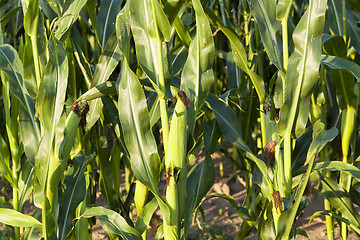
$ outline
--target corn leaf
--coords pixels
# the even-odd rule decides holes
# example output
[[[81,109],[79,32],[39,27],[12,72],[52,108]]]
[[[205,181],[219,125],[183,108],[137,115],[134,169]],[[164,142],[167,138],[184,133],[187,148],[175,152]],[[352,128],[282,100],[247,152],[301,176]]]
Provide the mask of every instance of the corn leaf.
[[[55,37],[61,42],[65,40],[66,34],[68,32],[72,25],[77,19],[81,10],[84,6],[86,4],[87,0],[66,0],[64,4],[61,16],[58,17],[60,18],[56,21],[55,26],[56,24]],[[60,4],[56,0],[56,4]]]
[[[70,230],[72,226],[72,222],[75,217],[76,209],[80,203],[80,202],[84,201],[86,194],[86,184],[84,172],[86,167],[96,154],[93,154],[90,156],[79,155],[73,159],[73,167],[69,167],[64,179],[64,190],[60,208],[59,213],[59,239],[65,239]]]
[[[208,95],[215,80],[213,71],[214,51],[214,42],[210,26],[203,9],[199,0],[192,1],[195,12],[197,26],[195,38],[191,41],[189,49],[189,54],[184,67],[181,78],[181,89],[185,91],[187,97],[190,103],[188,111],[188,122],[190,134],[194,131],[196,116]]]
[[[30,0],[32,1],[28,1],[28,2],[24,18],[24,27],[25,31],[30,37],[35,38],[37,37],[38,29],[38,24],[43,24],[41,17],[39,20],[39,0]],[[22,6],[25,7],[25,5]]]
[[[196,208],[212,186],[215,181],[215,169],[214,164],[209,154],[206,154],[205,160],[204,160],[193,167],[191,171],[189,172],[186,187],[186,195],[185,204],[186,208],[184,208],[185,230],[185,237],[189,231],[192,220],[192,217]]]
[[[332,56],[322,55],[322,63],[330,68],[330,74],[332,82],[336,88],[336,95],[339,106],[341,110],[348,108],[352,108],[356,109],[358,100],[357,94],[355,90],[356,88],[356,84],[352,75],[354,75],[360,81],[360,66],[355,63],[345,59],[347,55],[346,50],[346,46],[343,38],[339,37],[334,37],[326,41],[323,45],[323,49],[325,53]]]
[[[0,136],[0,171],[1,175],[5,177],[8,182],[14,187],[15,187],[13,179],[13,175],[11,170],[10,167],[10,155],[8,147],[2,136]]]
[[[297,137],[301,136],[305,129],[310,109],[310,98],[312,90],[318,80],[318,73],[321,56],[321,38],[324,26],[326,5],[326,0],[322,0],[320,1],[310,1],[308,8],[298,24],[294,32],[293,37],[295,48],[294,52],[289,59],[288,69],[286,74],[284,94],[284,103],[280,111],[280,119],[275,129],[278,134],[293,134]]]
[[[19,198],[20,207],[21,206],[23,206],[26,200],[27,200],[33,189],[34,178],[35,174],[35,170],[33,164],[28,160],[22,165],[18,180]]]
[[[130,16],[131,30],[134,38],[137,56],[137,60],[141,67],[149,78],[161,89],[160,84],[161,80],[159,74],[162,73],[165,80],[165,89],[169,88],[172,72],[172,67],[170,53],[167,44],[162,41],[170,41],[170,25],[166,16],[157,0],[135,0],[130,2],[130,6],[131,12]]]
[[[53,149],[52,145],[58,123],[64,109],[65,96],[68,79],[68,62],[65,50],[60,42],[59,42],[53,37],[50,42],[50,47],[49,51],[51,52],[49,61],[45,69],[44,75],[40,86],[36,104],[37,111],[39,118],[44,130],[44,135],[40,143],[38,152],[35,159],[35,167],[37,179],[41,187],[45,188],[47,178],[50,173],[50,177],[56,166],[50,163],[57,160],[52,159]],[[48,172],[50,166],[55,167]]]
[[[19,115],[20,129],[20,133],[24,146],[27,157],[31,159],[34,159],[38,146],[40,139],[40,134],[38,125],[35,119],[35,103],[34,99],[30,97],[25,87],[22,75],[23,75],[23,71],[22,64],[17,53],[15,49],[9,45],[0,45],[0,69],[8,76],[10,91],[15,97],[19,99],[20,103],[20,111]]]
[[[126,220],[120,215],[117,213],[109,209],[107,209],[103,207],[93,207],[85,210],[85,212],[79,217],[82,218],[86,218],[97,217],[101,225],[104,229],[106,232],[115,234],[120,236],[127,240],[140,240],[142,239],[140,233],[135,229],[127,224]]]
[[[259,26],[259,30],[262,42],[265,48],[267,54],[269,58],[272,62],[279,70],[284,71],[282,60],[282,41],[280,35],[278,34],[281,29],[281,24],[276,18],[276,0],[251,0],[249,5],[252,13],[255,17]]]
[[[99,59],[90,87],[92,88],[103,83],[107,81],[119,62],[121,53],[119,48],[117,39],[115,33],[109,38],[106,46]],[[99,119],[102,106],[101,99],[95,99],[89,103],[89,112],[87,116],[87,120],[86,129],[89,130],[95,123]]]
[[[292,228],[292,224],[285,224],[289,222],[293,223],[295,219],[298,209],[308,181],[313,168],[314,162],[318,154],[328,142],[332,141],[337,135],[338,131],[335,127],[328,130],[324,129],[325,125],[319,121],[314,124],[313,133],[313,141],[310,146],[307,155],[307,159],[305,164],[308,164],[307,169],[302,178],[300,183],[297,188],[295,194],[292,198],[295,202],[289,205],[287,209],[283,212],[282,212],[279,220],[277,224],[278,226],[277,235],[276,239],[287,239],[289,236]]]
[[[282,21],[288,14],[290,10],[293,0],[279,0],[277,4],[276,13],[276,17],[279,21],[283,22]]]
[[[160,159],[157,152],[156,143],[150,127],[149,116],[147,108],[145,96],[138,80],[136,76],[128,66],[124,59],[121,75],[119,79],[118,95],[119,109],[119,116],[123,132],[126,145],[131,157],[132,168],[137,179],[138,179],[154,193],[158,192],[157,188],[159,181],[159,173]]]
[[[103,48],[105,48],[107,41],[111,35],[115,30],[115,23],[116,17],[119,11],[120,5],[122,4],[122,0],[121,1],[117,0],[103,0],[100,4],[100,9],[98,15],[96,19],[97,28],[97,32],[102,49]]]
[[[125,5],[118,14],[116,18],[116,35],[118,39],[119,43],[119,47],[121,51],[123,56],[129,61],[130,51],[130,44],[131,32],[129,19],[130,17],[130,11],[129,6],[130,8],[129,0]]]
[[[330,201],[330,204],[341,212],[342,216],[348,220],[355,226],[360,229],[360,216],[357,212],[352,203],[350,198],[340,185],[333,180],[328,178],[324,177],[320,182],[319,190],[324,197]]]
[[[239,36],[234,30],[221,24],[219,18],[215,15],[213,11],[207,7],[204,7],[205,12],[211,24],[220,29],[230,41],[234,55],[235,62],[244,72],[248,74],[256,90],[260,102],[264,102],[265,98],[265,88],[264,83],[260,76],[250,69],[248,65],[247,56],[245,49]]]
[[[264,192],[264,194],[270,201],[272,198],[272,184],[270,179],[267,173],[267,168],[264,162],[256,157],[251,151],[242,138],[241,128],[239,123],[234,112],[222,99],[218,98],[211,94],[206,99],[215,115],[220,127],[224,137],[226,139],[234,145],[245,151],[246,156],[256,164],[262,174],[262,182],[261,187]]]
[[[0,209],[0,222],[7,225],[19,227],[35,227],[41,230],[42,224],[38,220],[33,217],[19,212],[11,209],[1,208]]]
[[[154,213],[158,206],[157,203],[158,202],[154,199],[146,204],[142,209],[136,220],[135,227],[137,231],[142,234],[149,226],[151,220]]]

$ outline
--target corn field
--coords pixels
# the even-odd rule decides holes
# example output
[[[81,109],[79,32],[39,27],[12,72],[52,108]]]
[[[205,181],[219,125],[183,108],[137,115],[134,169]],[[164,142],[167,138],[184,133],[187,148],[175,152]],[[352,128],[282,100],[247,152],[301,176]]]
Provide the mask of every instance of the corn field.
[[[295,224],[310,203],[308,192],[312,189],[324,197],[323,209],[313,214],[312,219],[325,215],[327,239],[349,239],[349,233],[360,236],[360,216],[356,208],[360,206],[360,144],[358,108],[359,104],[360,60],[360,3],[356,0],[73,0],[0,0],[0,77],[1,81],[0,118],[0,239],[92,239],[92,228],[97,220],[111,239],[149,239],[150,222],[155,211],[161,211],[160,225],[156,230],[155,239],[187,239],[192,226],[205,201],[212,198],[222,198],[232,203],[242,221],[236,239],[245,239],[255,230],[258,239],[289,239],[308,235]],[[208,193],[214,183],[216,174],[212,153],[228,156],[232,164],[234,173],[245,182],[246,195],[244,205],[225,194]],[[99,191],[106,199],[108,207],[96,206]],[[25,214],[24,203],[33,206],[33,214]],[[159,187],[160,181],[165,182],[165,189]],[[335,225],[340,227],[339,233],[334,233]]]

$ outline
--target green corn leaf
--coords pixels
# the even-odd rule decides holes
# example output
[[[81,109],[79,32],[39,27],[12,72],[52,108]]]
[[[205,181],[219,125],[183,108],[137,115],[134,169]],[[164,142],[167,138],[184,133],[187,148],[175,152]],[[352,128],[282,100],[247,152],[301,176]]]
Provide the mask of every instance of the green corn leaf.
[[[211,88],[215,81],[213,70],[214,52],[214,42],[210,26],[203,9],[199,0],[192,1],[192,3],[195,11],[197,28],[195,37],[190,44],[189,50],[189,54],[184,67],[181,78],[181,89],[185,92],[190,103],[188,111],[188,122],[190,134],[194,131],[196,116],[209,93]]]
[[[37,112],[45,132],[43,137],[40,143],[38,152],[35,159],[35,167],[37,179],[41,187],[44,188],[49,174],[51,175],[56,169],[58,164],[54,163],[57,159],[52,159],[54,153],[52,147],[56,129],[64,109],[65,97],[68,79],[68,63],[66,53],[61,43],[54,38],[52,38],[50,42],[50,47],[49,51],[51,52],[49,61],[45,69],[44,75],[40,86],[36,104]]]
[[[206,156],[204,160],[193,167],[191,171],[189,172],[186,187],[186,195],[184,212],[185,226],[185,237],[189,231],[192,220],[192,217],[196,208],[212,186],[215,181],[215,169],[213,161],[208,153]]]
[[[300,183],[297,188],[295,194],[292,198],[295,202],[288,207],[281,215],[277,224],[278,227],[276,239],[287,239],[289,236],[292,228],[292,224],[285,224],[289,222],[293,223],[294,221],[303,195],[313,167],[315,159],[318,154],[328,142],[332,141],[337,135],[338,131],[335,127],[328,130],[324,129],[325,125],[319,121],[314,124],[313,133],[313,140],[309,148],[307,155],[307,159],[305,164],[308,164],[306,172],[303,176]]]
[[[343,10],[342,1],[330,0],[328,0],[328,7],[327,18],[329,25],[329,26],[334,33],[336,35],[343,36]],[[347,19],[346,24],[346,37],[347,41],[350,41],[352,46],[358,51],[356,52],[360,52],[360,31],[359,27],[357,27],[352,11],[348,3],[346,3],[346,15]]]
[[[128,0],[125,5],[118,14],[116,18],[116,35],[118,39],[119,43],[119,47],[124,57],[129,61],[130,51],[130,46],[131,32],[129,19],[130,17],[130,4]]]
[[[259,26],[259,30],[262,42],[265,48],[267,54],[272,62],[279,70],[284,71],[282,60],[282,41],[280,35],[278,34],[281,29],[281,24],[276,18],[276,0],[251,0],[249,5],[252,13],[255,17]]]
[[[344,172],[351,176],[359,181],[360,181],[360,170],[355,166],[351,164],[343,162],[337,161],[333,161],[329,162],[324,162],[316,163],[314,166],[313,171],[319,171],[325,169],[332,171],[335,171]]]
[[[341,69],[350,71],[354,76],[357,80],[359,83],[360,81],[360,66],[354,62],[343,58],[341,57],[334,56],[322,55],[322,57],[321,62],[332,69]]]
[[[65,239],[70,230],[71,230],[72,222],[75,216],[76,209],[80,203],[80,202],[84,201],[86,194],[86,182],[84,172],[86,167],[95,155],[94,153],[90,156],[79,155],[72,160],[73,164],[73,167],[69,167],[64,179],[64,190],[60,208],[59,213],[59,239]]]
[[[331,56],[322,55],[322,62],[330,68],[330,74],[331,80],[333,84],[336,88],[336,95],[339,106],[341,110],[345,110],[347,108],[357,108],[357,101],[356,84],[352,75],[354,75],[360,81],[360,68],[357,64],[346,59],[347,55],[346,46],[344,41],[342,37],[338,36],[330,38],[324,42],[323,47],[323,51],[328,55],[333,55]]]
[[[157,202],[155,199],[146,204],[142,209],[136,220],[135,227],[137,231],[142,234],[148,227],[154,212],[157,208],[158,207]]]
[[[204,144],[207,151],[211,154],[215,152],[217,147],[218,141],[221,136],[221,131],[219,126],[215,118],[209,120],[204,122],[203,125]]]
[[[100,45],[100,42],[97,29],[97,22],[96,11],[98,2],[95,0],[88,0],[86,3],[87,12],[89,16],[89,18],[91,22],[92,28],[92,30],[95,34],[97,44]]]
[[[351,45],[355,48],[358,53],[360,53],[360,29],[357,24],[353,15],[353,13],[347,2],[346,4],[346,8],[347,22],[347,26],[349,29],[349,31],[346,31],[349,33],[350,37]]]
[[[56,28],[55,33],[55,37],[61,42],[65,40],[66,34],[68,32],[72,25],[77,19],[81,10],[84,6],[86,4],[87,0],[69,0],[65,2],[62,12],[62,14],[59,18],[55,23]],[[58,4],[59,4],[57,0],[56,2]]]
[[[132,13],[131,18],[131,22],[132,27],[136,27],[136,31],[142,29],[149,38],[154,39],[160,41],[164,41],[168,42],[170,39],[171,31],[171,27],[169,22],[158,0],[135,0],[130,2],[130,8]],[[133,32],[134,36],[138,35]]]
[[[0,69],[8,76],[10,91],[15,97],[19,99],[20,103],[19,121],[20,125],[20,135],[24,144],[25,151],[28,158],[34,159],[38,146],[40,139],[40,133],[38,125],[35,119],[35,103],[34,99],[30,97],[25,87],[23,79],[23,67],[18,55],[15,49],[9,45],[0,45]]]
[[[90,65],[83,52],[76,42],[71,39],[71,43],[73,51],[73,53],[80,69],[83,75],[87,88],[90,89],[91,83],[93,76]]]
[[[59,16],[60,16],[62,11],[63,11],[63,4],[65,1],[50,0],[46,0],[48,6],[49,5],[50,8]],[[44,0],[39,0],[41,1],[40,3]]]
[[[331,179],[324,177],[320,182],[321,184],[319,189],[322,195],[330,201],[331,206],[332,206],[336,209],[338,209],[340,213],[341,211],[342,216],[351,222],[351,224],[352,224],[358,228],[360,228],[360,216],[357,212],[353,205],[349,196],[348,195],[342,188],[338,183]]]
[[[41,230],[42,224],[38,220],[33,217],[19,212],[11,209],[0,208],[0,222],[7,225],[18,227],[35,227]]]
[[[10,155],[8,147],[2,136],[0,136],[0,171],[1,175],[5,177],[8,182],[14,187],[15,187],[13,179],[13,175],[11,170],[10,167]]]
[[[293,35],[293,39],[295,47],[295,51],[290,57],[285,81],[284,98],[284,103],[280,111],[280,119],[276,127],[276,132],[279,134],[293,134],[297,137],[301,136],[305,129],[310,109],[310,98],[312,90],[318,80],[318,74],[321,56],[321,38],[324,26],[326,5],[326,0],[322,0],[320,1],[310,1],[309,5],[304,15],[301,19],[296,28]]]
[[[230,41],[234,55],[235,62],[244,72],[248,74],[256,90],[259,99],[261,103],[265,101],[265,89],[264,82],[259,75],[258,75],[248,67],[247,55],[245,49],[239,36],[234,30],[228,27],[222,25],[219,19],[209,7],[204,7],[204,10],[211,24],[220,29]]]
[[[22,165],[18,180],[19,198],[19,206],[23,206],[26,200],[27,200],[33,189],[34,178],[35,174],[35,170],[33,164],[28,160]]]
[[[116,82],[114,81],[107,81],[103,83],[91,88],[77,99],[78,100],[84,100],[89,101],[106,96],[116,95],[117,93],[116,86]]]
[[[159,175],[160,159],[157,152],[156,143],[150,127],[149,116],[147,108],[145,96],[138,80],[136,76],[127,65],[126,60],[124,60],[121,75],[119,79],[118,86],[119,96],[118,100],[119,104],[119,116],[125,142],[131,157],[132,168],[137,179],[138,179],[154,193],[158,192],[157,188],[159,181]]]
[[[164,11],[169,18],[170,25],[171,23],[172,25],[177,17],[178,19],[178,14],[185,1],[186,0],[175,0],[173,1],[167,1],[164,6]]]
[[[284,18],[288,16],[289,12],[290,11],[293,0],[280,0],[277,2],[276,13],[276,18],[281,22]]]
[[[149,78],[161,89],[168,89],[170,84],[172,73],[172,68],[170,52],[169,52],[167,44],[162,41],[169,41],[170,37],[170,25],[166,16],[160,6],[156,7],[159,4],[157,0],[135,0],[130,2],[130,8],[131,12],[130,16],[131,30],[134,38],[137,56],[137,60],[141,67]],[[160,21],[164,26],[159,25]],[[151,4],[154,4],[154,8],[152,8]],[[164,84],[166,86],[160,86]]]
[[[29,0],[27,6],[24,18],[24,27],[25,31],[30,37],[35,38],[37,37],[39,23],[42,24],[42,20],[41,23],[39,17],[39,0]]]
[[[149,113],[147,108],[145,96],[140,84],[136,76],[128,66],[126,59],[123,59],[122,71],[118,81],[118,98],[119,116],[125,143],[131,158],[131,165],[135,176],[139,180],[148,188],[153,192],[161,209],[165,221],[168,221],[170,215],[168,207],[160,197],[158,186],[160,175],[160,159],[157,150],[156,142],[150,127]]]
[[[312,220],[317,217],[321,215],[325,215],[330,216],[333,218],[345,223],[359,236],[360,236],[360,228],[353,224],[347,219],[336,214],[331,211],[327,210],[323,210],[325,211],[320,211],[316,212],[312,215],[310,221],[309,219],[309,224],[311,224]]]
[[[119,48],[117,39],[115,33],[109,38],[106,46],[99,59],[90,87],[92,88],[107,81],[119,62],[121,53]],[[99,119],[102,106],[101,99],[95,99],[89,103],[89,112],[87,118],[86,130],[89,130],[95,123]]]
[[[101,225],[104,229],[106,232],[115,234],[120,236],[127,240],[140,240],[142,239],[140,233],[135,229],[127,224],[126,220],[120,215],[117,213],[109,209],[107,209],[103,207],[93,207],[85,210],[85,212],[79,217],[82,218],[86,218],[97,217]]]
[[[235,114],[232,110],[222,99],[218,98],[211,94],[206,99],[215,115],[224,137],[230,142],[244,151],[245,151],[246,156],[256,164],[262,174],[262,183],[261,187],[264,192],[266,197],[270,200],[272,199],[272,184],[270,179],[267,173],[267,168],[264,162],[256,157],[251,151],[242,138],[241,128],[238,120]]]
[[[61,4],[62,3],[58,1],[58,5],[57,3],[55,6],[51,3],[56,2],[56,0],[40,0],[39,4],[42,11],[50,21],[51,23],[58,15],[59,17],[60,13],[59,7]],[[51,5],[53,6],[50,6]]]
[[[117,0],[103,0],[100,5],[100,9],[98,15],[96,19],[97,27],[97,32],[102,49],[103,48],[105,48],[107,41],[111,35],[115,30],[115,23],[116,17],[119,11],[120,5],[122,4],[122,0],[121,1]]]
[[[25,43],[23,55],[23,67],[24,73],[23,77],[25,86],[29,94],[32,98],[36,98],[38,87],[36,78],[35,73],[35,68],[31,38],[25,34]],[[38,55],[40,66],[40,74],[42,74],[45,68],[46,64],[48,60],[48,51],[47,49],[48,41],[46,37],[46,31],[44,25],[40,24],[39,23],[36,42],[38,50]],[[39,14],[40,22],[42,23],[43,15],[41,13]]]

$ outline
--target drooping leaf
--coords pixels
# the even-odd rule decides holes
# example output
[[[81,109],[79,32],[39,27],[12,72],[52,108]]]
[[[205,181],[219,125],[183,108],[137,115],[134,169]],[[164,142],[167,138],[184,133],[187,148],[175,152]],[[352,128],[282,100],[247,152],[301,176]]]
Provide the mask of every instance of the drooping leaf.
[[[251,151],[242,138],[241,128],[237,118],[235,114],[230,107],[226,104],[224,100],[218,98],[211,94],[208,95],[207,101],[215,115],[220,127],[224,137],[226,139],[230,142],[244,151],[246,156],[256,164],[263,176],[261,176],[262,180],[262,184],[261,186],[264,193],[267,198],[272,199],[272,184],[270,179],[267,173],[267,168],[264,162],[256,157]]]
[[[321,38],[324,26],[326,5],[326,0],[319,1],[310,1],[307,9],[304,15],[298,23],[293,35],[293,39],[295,47],[295,51],[290,57],[285,80],[284,103],[281,108],[280,113],[280,119],[276,127],[276,132],[279,134],[292,134],[298,137],[302,135],[305,129],[310,109],[310,98],[312,90],[318,80],[318,74],[321,56]]]
[[[85,212],[79,217],[82,218],[86,218],[97,217],[101,225],[104,229],[106,232],[115,234],[120,236],[127,240],[140,240],[142,239],[140,233],[134,228],[128,225],[128,224],[124,218],[120,215],[112,210],[104,208],[105,207],[93,207],[85,210]]]
[[[139,231],[139,233],[143,233],[148,227],[152,218],[153,215],[158,206],[157,203],[158,202],[154,199],[146,204],[142,209],[138,215],[135,225],[135,229]]]
[[[324,177],[320,182],[321,184],[319,189],[321,193],[324,197],[325,198],[329,200],[331,205],[332,206],[337,209],[341,212],[342,216],[349,220],[352,224],[358,228],[360,227],[360,216],[354,207],[349,196],[348,195],[338,183],[331,179]]]
[[[229,40],[231,44],[234,55],[235,62],[244,72],[248,74],[256,90],[260,103],[264,102],[265,98],[265,89],[264,82],[259,75],[258,75],[253,71],[249,68],[248,64],[246,51],[238,34],[232,29],[228,27],[222,25],[220,21],[217,17],[212,10],[205,6],[204,10],[211,24],[212,24],[219,28],[225,35]]]
[[[84,6],[86,4],[87,0],[78,0],[76,1],[65,1],[65,3],[63,7],[62,14],[59,18],[55,23],[56,28],[55,32],[55,36],[58,40],[62,42],[65,38],[66,34],[77,19],[81,10]],[[57,0],[56,2],[58,4],[59,4]]]
[[[350,107],[356,109],[357,107],[357,101],[356,84],[352,75],[353,74],[360,81],[360,68],[357,64],[346,59],[347,55],[346,46],[344,40],[340,36],[329,38],[323,45],[323,51],[327,54],[333,56],[322,55],[322,62],[330,68],[330,74],[331,80],[333,84],[336,88],[336,95],[339,107],[343,110]]]
[[[11,209],[1,208],[0,209],[0,222],[7,225],[19,227],[35,227],[39,229],[40,230],[42,226],[41,222],[31,216],[27,215]]]

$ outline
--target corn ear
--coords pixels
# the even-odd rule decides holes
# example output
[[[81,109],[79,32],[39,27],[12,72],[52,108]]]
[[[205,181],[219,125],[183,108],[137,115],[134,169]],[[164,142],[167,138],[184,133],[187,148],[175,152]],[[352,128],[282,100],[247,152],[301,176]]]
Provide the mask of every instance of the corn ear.
[[[185,198],[186,188],[187,166],[186,156],[187,150],[187,127],[186,123],[187,119],[187,112],[188,100],[184,92],[180,91],[174,99],[176,103],[171,122],[171,125],[169,135],[169,142],[165,158],[165,162],[167,177],[167,184],[166,199],[170,208],[171,215],[170,220],[171,225],[177,227],[180,219],[182,218]],[[166,235],[166,227],[164,228]]]
[[[342,147],[343,157],[343,161],[348,163],[349,161],[349,151],[351,140],[355,127],[356,114],[356,110],[353,108],[345,108],[347,109],[343,110],[342,116],[341,133]]]
[[[138,180],[136,180],[136,184],[134,198],[135,206],[137,211],[137,215],[139,215],[140,212],[143,208],[145,206],[148,194],[148,190],[147,187]]]

